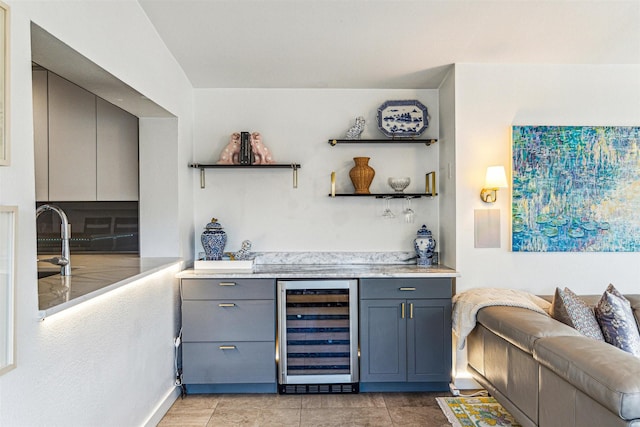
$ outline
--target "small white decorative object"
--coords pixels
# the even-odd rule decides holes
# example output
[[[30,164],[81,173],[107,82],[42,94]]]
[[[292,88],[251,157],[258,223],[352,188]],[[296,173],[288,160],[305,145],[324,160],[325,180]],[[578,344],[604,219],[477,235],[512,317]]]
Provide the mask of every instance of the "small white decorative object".
[[[351,140],[356,140],[360,139],[362,133],[365,125],[365,121],[364,117],[360,116],[356,118],[355,123],[346,133],[346,139]]]
[[[410,183],[410,178],[408,177],[396,178],[398,177],[392,177],[388,178],[388,183],[391,188],[396,192],[401,193],[407,188]]]
[[[235,252],[234,257],[235,260],[244,260],[249,259],[251,253],[250,251],[252,246],[252,242],[249,240],[244,240],[241,245],[241,249],[239,251]]]

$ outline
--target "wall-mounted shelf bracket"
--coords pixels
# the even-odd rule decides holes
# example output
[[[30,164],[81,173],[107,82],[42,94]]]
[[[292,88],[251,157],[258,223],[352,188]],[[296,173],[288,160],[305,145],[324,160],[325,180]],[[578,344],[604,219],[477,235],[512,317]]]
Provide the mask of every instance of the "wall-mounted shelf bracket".
[[[205,169],[211,169],[215,168],[220,169],[243,168],[260,169],[293,169],[293,188],[298,188],[298,171],[301,167],[301,165],[296,163],[286,164],[258,164],[250,165],[228,164],[208,164],[190,163],[188,167],[193,168],[200,169],[200,185],[201,189],[205,189]]]

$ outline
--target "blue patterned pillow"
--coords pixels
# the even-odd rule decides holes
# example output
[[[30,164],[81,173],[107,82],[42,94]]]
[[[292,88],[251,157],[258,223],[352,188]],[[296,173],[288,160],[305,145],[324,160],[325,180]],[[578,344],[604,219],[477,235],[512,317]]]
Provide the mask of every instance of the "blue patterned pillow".
[[[593,309],[574,293],[570,289],[565,287],[564,290],[557,288],[553,300],[550,313],[553,318],[572,327],[584,335],[591,338],[601,341],[606,341],[594,313]]]
[[[637,357],[640,357],[640,333],[634,317],[630,302],[616,290],[614,286],[610,284],[598,303],[595,308],[595,314],[604,335],[605,341],[619,348],[632,354]]]

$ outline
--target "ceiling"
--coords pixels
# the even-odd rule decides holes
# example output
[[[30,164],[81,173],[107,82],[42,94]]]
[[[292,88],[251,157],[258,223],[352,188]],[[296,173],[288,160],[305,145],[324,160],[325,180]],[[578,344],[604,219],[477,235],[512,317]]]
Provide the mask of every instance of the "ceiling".
[[[640,0],[623,1],[611,0],[497,0],[200,0],[137,0],[195,88],[437,88],[453,63],[635,64],[640,64]]]

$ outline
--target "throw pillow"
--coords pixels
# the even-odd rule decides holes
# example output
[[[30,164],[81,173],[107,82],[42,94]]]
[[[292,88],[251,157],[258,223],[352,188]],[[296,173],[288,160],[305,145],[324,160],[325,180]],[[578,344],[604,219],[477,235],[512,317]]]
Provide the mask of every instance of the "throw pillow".
[[[550,313],[553,318],[574,328],[584,335],[600,341],[605,341],[602,331],[592,308],[568,288],[564,287],[564,291],[557,287],[553,300]]]
[[[601,327],[606,342],[611,344],[640,358],[640,333],[636,324],[630,302],[610,284],[598,303],[595,308],[596,317]]]

